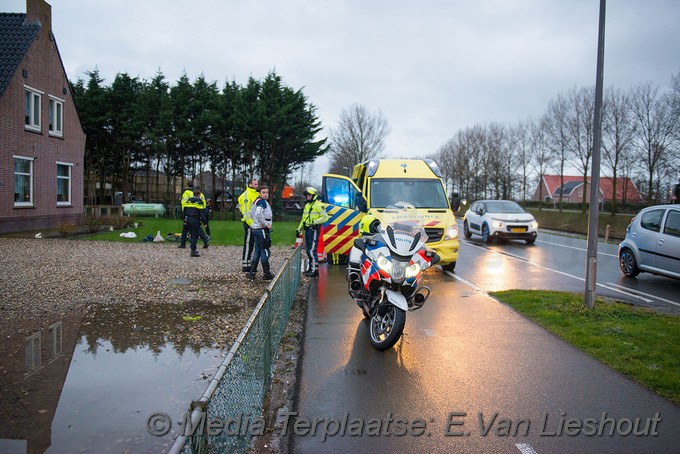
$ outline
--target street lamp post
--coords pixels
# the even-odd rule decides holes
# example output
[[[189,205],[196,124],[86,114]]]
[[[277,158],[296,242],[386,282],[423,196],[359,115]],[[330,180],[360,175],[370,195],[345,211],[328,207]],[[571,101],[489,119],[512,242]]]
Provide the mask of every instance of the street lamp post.
[[[605,20],[606,0],[600,0],[599,17],[599,25],[597,59],[594,122],[594,132],[590,194],[589,219],[587,241],[587,255],[585,289],[584,304],[589,308],[594,308],[596,292],[597,249],[599,208],[598,200],[599,194],[600,160],[602,112],[604,55]]]

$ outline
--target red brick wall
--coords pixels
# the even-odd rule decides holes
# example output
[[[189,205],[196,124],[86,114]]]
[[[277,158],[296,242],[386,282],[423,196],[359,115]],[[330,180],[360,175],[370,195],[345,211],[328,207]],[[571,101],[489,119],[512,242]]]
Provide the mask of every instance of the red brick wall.
[[[85,137],[73,101],[56,43],[49,29],[49,22],[43,24],[38,38],[34,42],[15,74],[7,89],[0,98],[0,233],[25,230],[52,228],[65,221],[75,222],[83,216],[83,176]],[[14,207],[14,166],[13,155],[35,158],[33,172],[33,208]],[[24,85],[42,92],[41,121],[41,133],[32,132],[24,130]],[[56,171],[57,161],[73,164],[71,179],[71,206],[57,206],[57,184]],[[49,94],[63,100],[63,138],[49,137]],[[44,18],[45,9],[39,9]],[[24,69],[27,75],[24,79]]]

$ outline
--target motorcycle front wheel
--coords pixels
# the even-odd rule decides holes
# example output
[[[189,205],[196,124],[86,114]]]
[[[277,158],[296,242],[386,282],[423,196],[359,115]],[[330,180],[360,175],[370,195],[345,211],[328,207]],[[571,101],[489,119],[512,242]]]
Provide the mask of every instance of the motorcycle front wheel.
[[[374,316],[370,318],[370,339],[372,344],[377,350],[382,351],[386,350],[394,346],[401,336],[404,329],[406,316],[405,311],[389,303],[384,309],[377,310]]]

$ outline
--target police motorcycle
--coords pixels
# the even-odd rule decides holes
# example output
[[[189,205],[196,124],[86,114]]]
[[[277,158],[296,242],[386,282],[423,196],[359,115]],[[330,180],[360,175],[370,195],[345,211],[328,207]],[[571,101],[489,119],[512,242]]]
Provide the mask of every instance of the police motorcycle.
[[[349,257],[346,275],[349,293],[369,322],[370,341],[377,350],[384,351],[394,346],[401,336],[405,327],[406,313],[420,309],[429,297],[430,289],[422,284],[422,272],[439,262],[440,256],[426,246],[427,236],[422,222],[412,205],[400,202],[394,207],[388,207],[382,214],[383,224],[371,215],[364,216],[361,224],[362,238],[355,239]]]

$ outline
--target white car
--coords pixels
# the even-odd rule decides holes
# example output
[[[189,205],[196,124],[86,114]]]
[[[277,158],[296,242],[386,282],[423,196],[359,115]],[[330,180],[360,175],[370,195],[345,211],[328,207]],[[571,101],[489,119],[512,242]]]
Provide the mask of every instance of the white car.
[[[473,233],[481,236],[483,241],[488,243],[495,239],[523,239],[528,244],[533,244],[537,237],[538,224],[533,216],[513,201],[505,200],[481,200],[473,203],[464,216],[464,236],[469,239]]]

